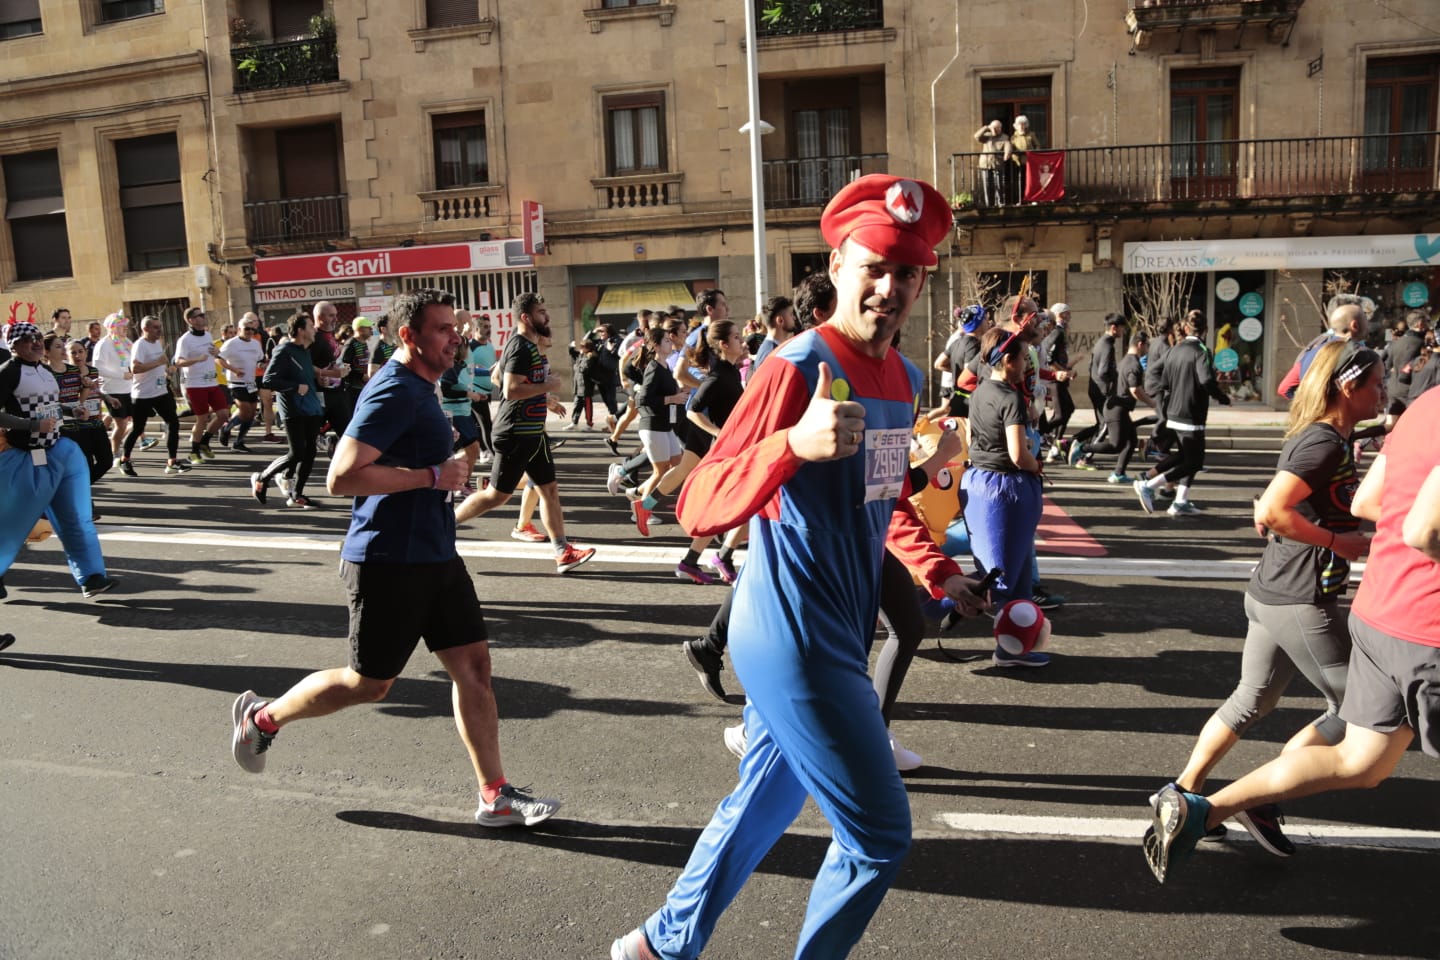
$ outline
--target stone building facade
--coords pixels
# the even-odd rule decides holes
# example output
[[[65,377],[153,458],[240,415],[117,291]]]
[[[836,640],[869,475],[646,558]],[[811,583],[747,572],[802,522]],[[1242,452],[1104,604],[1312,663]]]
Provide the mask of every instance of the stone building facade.
[[[1056,3],[1051,0],[844,0],[814,23],[799,12],[760,28],[757,50],[765,198],[765,291],[756,291],[752,236],[744,4],[714,0],[331,0],[19,0],[0,11],[0,183],[8,229],[0,232],[0,302],[98,317],[116,309],[170,314],[201,297],[221,321],[253,308],[273,321],[321,296],[339,303],[342,318],[378,310],[406,287],[440,284],[501,322],[515,293],[537,287],[573,333],[600,319],[627,321],[639,306],[692,305],[696,290],[719,284],[739,316],[825,263],[817,216],[832,192],[857,173],[886,172],[930,179],[955,201],[958,229],[905,333],[904,350],[926,367],[949,333],[948,313],[985,283],[994,297],[1026,277],[1046,301],[1072,304],[1079,362],[1105,311],[1123,309],[1145,263],[1172,264],[1238,360],[1231,388],[1264,398],[1316,320],[1328,278],[1373,297],[1382,316],[1440,289],[1431,269],[1440,43],[1414,26],[1437,16],[1428,0],[1265,0]],[[1061,160],[1064,195],[1028,202],[1015,167],[1004,206],[986,202],[972,135],[983,122],[1022,113]],[[1414,255],[1376,254],[1409,241]]]

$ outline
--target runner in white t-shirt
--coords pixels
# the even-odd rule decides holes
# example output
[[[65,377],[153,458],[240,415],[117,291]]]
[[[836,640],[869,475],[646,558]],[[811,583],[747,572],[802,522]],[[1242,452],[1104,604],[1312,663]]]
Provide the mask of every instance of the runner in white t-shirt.
[[[231,446],[231,431],[238,426],[239,431],[232,448],[243,453],[251,452],[245,443],[245,438],[254,421],[258,399],[257,373],[264,361],[264,350],[259,340],[260,326],[258,320],[248,313],[241,322],[237,336],[227,340],[220,350],[220,362],[228,373],[231,397],[238,410],[220,429],[220,440],[223,446]]]
[[[208,334],[208,321],[203,308],[191,307],[184,314],[190,331],[178,338],[174,356],[175,366],[181,371],[182,383],[194,420],[192,431],[192,449],[188,460],[197,465],[215,459],[209,441],[224,423],[230,413],[230,398],[219,384],[217,360],[219,351]]]
[[[178,460],[179,423],[175,400],[169,389],[168,375],[174,368],[168,365],[161,321],[154,316],[146,316],[141,321],[142,338],[133,344],[131,368],[133,376],[131,390],[134,424],[124,443],[120,467],[125,476],[137,476],[131,458],[135,442],[144,431],[150,415],[158,415],[165,421],[168,462],[164,472],[169,476],[189,472],[190,466]]]

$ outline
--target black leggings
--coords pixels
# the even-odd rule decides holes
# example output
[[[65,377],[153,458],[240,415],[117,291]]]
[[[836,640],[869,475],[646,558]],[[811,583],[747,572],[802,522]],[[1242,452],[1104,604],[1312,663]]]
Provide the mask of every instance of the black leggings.
[[[910,665],[924,637],[925,625],[914,582],[905,566],[887,550],[882,565],[880,587],[881,619],[889,635],[876,663],[873,680],[881,703],[882,716],[887,726],[890,722],[891,712]],[[722,656],[728,644],[728,627],[735,593],[732,589],[727,594],[702,641],[709,651]]]
[[[1061,383],[1057,381],[1055,385],[1055,394],[1057,415],[1051,424],[1051,433],[1057,441],[1063,437],[1075,408],[1075,404],[1071,396],[1068,383]]]
[[[94,484],[110,470],[114,461],[109,435],[98,420],[68,422],[62,428],[62,435],[71,438],[83,453],[89,466],[90,483]]]
[[[490,411],[490,404],[488,400],[472,402],[472,408],[478,429],[480,450],[484,452],[493,452],[493,428]]]
[[[151,398],[138,398],[133,401],[133,420],[131,429],[124,442],[123,455],[125,460],[129,460],[135,443],[144,432],[150,415],[159,415],[166,425],[166,441],[169,460],[178,459],[179,422],[175,398],[167,392],[159,396]]]
[[[302,495],[314,463],[317,451],[317,439],[325,418],[321,416],[292,415],[285,418],[283,426],[287,442],[287,452],[273,461],[260,474],[262,480],[267,482],[282,471],[286,477],[294,479],[293,496]]]
[[[1192,485],[1196,475],[1204,465],[1206,443],[1204,429],[1199,430],[1174,430],[1178,440],[1178,447],[1155,466],[1156,474],[1164,474],[1170,483]]]
[[[1114,470],[1114,474],[1123,475],[1135,450],[1138,439],[1136,429],[1127,412],[1120,408],[1113,408],[1107,411],[1105,440],[1085,444],[1085,453],[1118,454],[1118,459]]]

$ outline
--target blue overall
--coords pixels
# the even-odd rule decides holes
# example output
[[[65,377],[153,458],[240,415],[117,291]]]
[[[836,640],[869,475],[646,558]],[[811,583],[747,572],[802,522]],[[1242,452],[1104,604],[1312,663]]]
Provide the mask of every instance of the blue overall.
[[[813,886],[795,957],[831,960],[847,955],[883,899],[911,843],[911,815],[867,665],[879,604],[880,571],[887,531],[906,468],[920,373],[899,355],[905,371],[886,380],[888,397],[849,396],[866,407],[865,440],[859,453],[843,460],[806,464],[780,490],[780,520],[752,517],[747,567],[737,586],[729,633],[734,668],[748,695],[745,717],[748,743],[735,790],[721,802],[663,907],[645,922],[648,943],[666,960],[688,960],[699,955],[722,912],[811,796],[833,828],[833,839]],[[794,364],[814,393],[819,361],[828,363],[837,381],[848,378],[829,346],[813,330],[784,345],[768,362]]]
[[[983,572],[999,566],[1004,572],[992,589],[991,596],[996,610],[1012,599],[1030,599],[1033,595],[1035,537],[1043,507],[1042,482],[1035,474],[1024,472],[1009,473],[971,467],[962,476],[962,489],[966,495],[964,517],[973,556]]]
[[[10,569],[35,523],[43,515],[48,519],[60,540],[76,583],[81,585],[88,576],[106,573],[99,542],[93,522],[89,468],[84,454],[71,439],[61,438],[45,452],[46,463],[41,466],[34,465],[30,451],[12,448],[0,453],[0,537],[0,577]]]

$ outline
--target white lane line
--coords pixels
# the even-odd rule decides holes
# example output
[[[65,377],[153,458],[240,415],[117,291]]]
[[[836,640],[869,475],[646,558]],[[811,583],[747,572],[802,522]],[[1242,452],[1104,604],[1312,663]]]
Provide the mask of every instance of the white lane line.
[[[1191,580],[1249,580],[1254,567],[1255,559],[1219,560],[1090,558],[1041,555],[1040,568],[1044,575],[1098,578],[1181,578]],[[257,549],[338,552],[342,537],[283,533],[255,534],[194,528],[101,524],[96,526],[102,541],[164,544],[186,546],[247,547]],[[597,560],[613,563],[672,566],[684,558],[684,546],[667,547],[613,544],[577,540],[583,544],[597,547]],[[532,544],[513,542],[462,540],[456,541],[460,555],[469,558],[538,560],[554,558],[549,543]],[[1352,564],[1352,580],[1358,580],[1365,564]],[[957,557],[968,570],[969,557]],[[737,559],[743,561],[744,550],[737,552]]]
[[[1140,840],[1151,821],[1144,814],[1127,819],[1111,818],[1061,817],[990,814],[942,813],[935,817],[936,822],[958,832],[1092,839]],[[1285,834],[1296,842],[1346,846],[1383,847],[1425,851],[1440,850],[1440,832],[1381,827],[1286,823]],[[1252,841],[1244,828],[1232,822],[1228,837]]]

